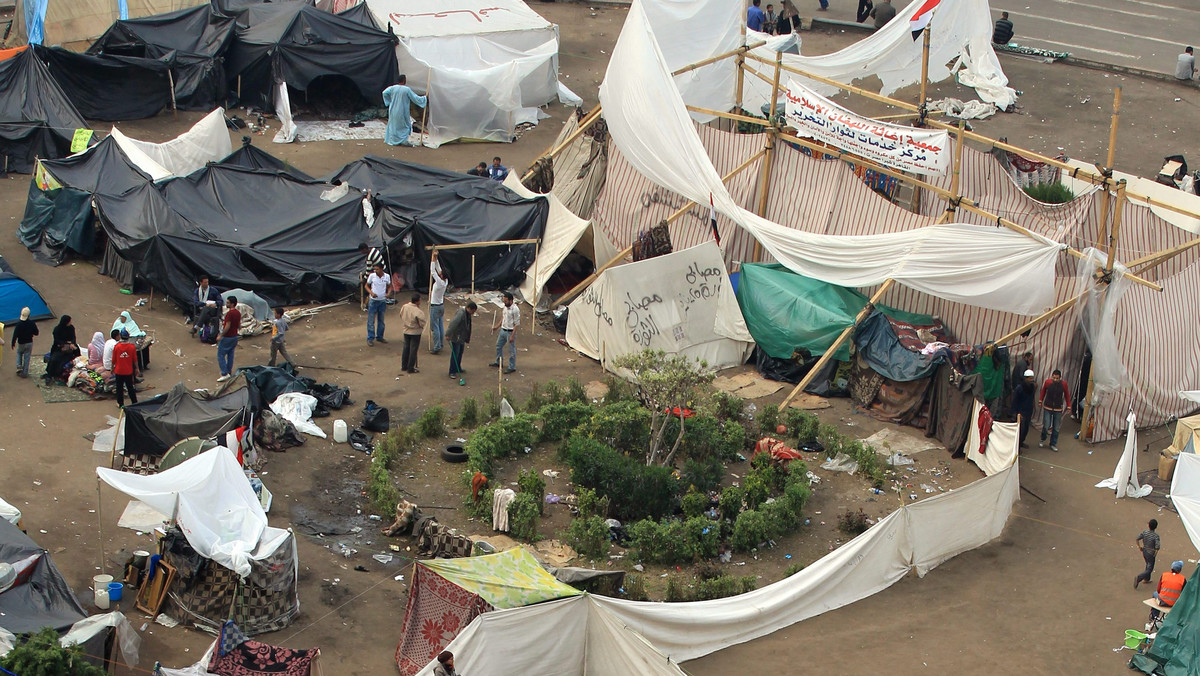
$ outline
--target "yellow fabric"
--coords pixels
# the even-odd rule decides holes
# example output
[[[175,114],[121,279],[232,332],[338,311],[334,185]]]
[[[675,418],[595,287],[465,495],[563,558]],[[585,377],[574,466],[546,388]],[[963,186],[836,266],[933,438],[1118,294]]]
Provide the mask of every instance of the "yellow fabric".
[[[534,556],[524,549],[519,547],[495,554],[473,557],[422,561],[417,563],[467,591],[477,595],[497,609],[521,607],[554,599],[578,595],[582,592],[555,579],[550,573],[543,569]]]
[[[1167,448],[1165,452],[1168,456],[1173,457],[1184,451],[1186,448],[1189,440],[1194,440],[1194,446],[1200,451],[1200,415],[1178,419],[1172,444]]]
[[[34,180],[40,190],[45,191],[61,188],[62,186],[60,182],[46,170],[42,162],[38,160],[35,167]]]

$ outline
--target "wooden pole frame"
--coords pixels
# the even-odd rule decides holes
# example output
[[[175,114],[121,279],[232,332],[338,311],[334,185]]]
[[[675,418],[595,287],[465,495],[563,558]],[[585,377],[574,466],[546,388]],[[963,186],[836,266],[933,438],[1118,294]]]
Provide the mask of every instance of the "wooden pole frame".
[[[926,108],[927,90],[931,35],[931,27],[927,25],[923,31],[923,43],[922,52],[921,75],[918,105],[917,110],[919,117],[919,122],[918,126],[924,126],[924,120],[926,116]]]
[[[957,205],[961,200],[960,185],[961,168],[964,150],[965,142],[962,134],[965,128],[965,120],[960,120],[957,134],[955,138],[955,151],[950,190],[951,198],[946,201],[946,209],[937,221],[938,224],[947,223],[955,216]]]
[[[774,149],[776,144],[776,137],[780,130],[779,123],[777,119],[777,104],[782,62],[782,52],[776,52],[776,59],[768,117],[770,125],[766,130],[766,144],[764,148],[764,156],[760,178],[760,194],[757,209],[757,215],[765,218],[768,205],[773,164]],[[756,238],[752,254],[754,262],[760,262],[762,258],[762,245]]]
[[[1102,281],[1106,286],[1101,295],[1103,305],[1110,289],[1111,277],[1115,263],[1115,252],[1118,240],[1124,206],[1126,201],[1125,188],[1126,183],[1123,179],[1117,186],[1117,194],[1114,202],[1112,216],[1112,226],[1108,236],[1105,267]],[[1081,441],[1091,442],[1092,435],[1087,431],[1094,415],[1095,401],[1094,403],[1095,383],[1094,378],[1095,368],[1094,351],[1093,360],[1089,366],[1088,382],[1084,402],[1084,409],[1081,416],[1079,437]]]

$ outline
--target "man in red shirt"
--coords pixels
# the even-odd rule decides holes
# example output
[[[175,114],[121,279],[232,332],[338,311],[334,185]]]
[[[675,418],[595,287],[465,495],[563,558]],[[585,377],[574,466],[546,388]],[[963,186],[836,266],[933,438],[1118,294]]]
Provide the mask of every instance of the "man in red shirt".
[[[222,329],[218,343],[217,354],[217,360],[221,375],[216,382],[224,382],[230,380],[232,376],[234,357],[234,353],[238,343],[242,317],[241,313],[237,309],[237,298],[230,295],[226,300],[226,310],[222,323]]]
[[[116,391],[119,407],[124,408],[124,392],[128,391],[131,403],[136,404],[137,400],[135,388],[135,379],[139,372],[137,362],[137,347],[131,340],[128,332],[122,330],[119,340],[114,347],[112,356],[113,372],[116,382]]]
[[[1055,368],[1050,379],[1044,380],[1039,399],[1039,404],[1043,410],[1043,426],[1038,447],[1043,447],[1049,434],[1050,437],[1050,447],[1052,451],[1058,452],[1057,446],[1062,418],[1065,408],[1070,400],[1070,394],[1066,383],[1062,378],[1061,371]]]

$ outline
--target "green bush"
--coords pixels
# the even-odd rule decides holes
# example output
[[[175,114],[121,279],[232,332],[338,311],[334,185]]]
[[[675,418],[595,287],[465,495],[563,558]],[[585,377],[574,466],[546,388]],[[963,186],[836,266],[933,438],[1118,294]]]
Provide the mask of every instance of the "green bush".
[[[715,391],[709,399],[709,407],[713,415],[722,422],[740,422],[744,419],[745,411],[745,405],[744,400],[737,396],[723,391]]]
[[[0,665],[9,673],[24,676],[105,676],[106,671],[87,662],[81,647],[64,648],[60,645],[58,633],[52,628],[45,628],[16,645],[13,649],[0,659]]]
[[[599,496],[593,489],[581,488],[577,492],[577,509],[582,517],[598,516],[606,519],[608,515],[610,507],[610,498]]]
[[[710,502],[708,495],[704,492],[699,492],[695,490],[689,490],[681,500],[681,509],[686,518],[702,516],[709,506]]]
[[[567,403],[559,404],[547,404],[538,411],[539,415],[543,422],[541,438],[544,441],[559,441],[565,439],[570,432],[590,420],[593,413],[592,407],[584,403],[571,401]]]
[[[630,539],[632,548],[641,561],[650,562],[662,561],[667,557],[668,547],[666,540],[666,529],[664,525],[653,519],[643,519],[626,525],[626,533]]]
[[[585,404],[589,403],[584,386],[575,376],[569,376],[567,381],[566,388],[564,395],[564,403],[576,402]]]
[[[731,597],[751,591],[757,588],[757,579],[753,575],[741,577],[725,574],[714,578],[706,579],[700,579],[697,583],[694,599],[700,601]]]
[[[624,581],[624,595],[628,600],[637,601],[648,601],[649,597],[645,589],[645,579],[643,575],[631,574],[626,574]]]
[[[789,407],[785,415],[786,424],[791,432],[797,439],[800,444],[816,440],[820,421],[816,415],[809,412]]]
[[[780,419],[780,415],[778,405],[763,405],[758,418],[760,432],[765,435],[775,435]]]
[[[785,571],[785,577],[789,577],[803,570],[806,566],[802,563],[794,563],[789,565]]]
[[[500,418],[500,401],[493,392],[487,391],[484,395],[481,406],[480,415],[483,422],[488,422]]]
[[[536,381],[532,386],[530,395],[525,407],[525,411],[530,414],[538,414],[541,409],[546,405],[546,401],[542,394],[541,387]]]
[[[1041,202],[1051,204],[1060,204],[1072,201],[1076,197],[1071,190],[1060,182],[1057,181],[1049,183],[1041,183],[1025,186],[1023,189],[1029,196]]]
[[[490,477],[493,473],[495,460],[512,456],[535,443],[540,433],[534,422],[534,418],[526,414],[519,414],[512,418],[498,420],[481,427],[471,434],[465,448],[468,455],[468,468],[473,471],[479,471]]]
[[[465,493],[464,502],[469,516],[484,522],[486,524],[491,524],[493,513],[494,489],[486,489],[481,492],[478,500],[473,500],[469,490]],[[471,473],[467,471],[468,479]]]
[[[636,396],[632,387],[626,380],[612,375],[608,375],[605,380],[607,391],[603,403],[606,405],[617,403],[623,401],[629,401],[636,400]]]
[[[719,498],[719,508],[723,518],[731,520],[735,519],[742,510],[745,499],[745,490],[739,486],[729,486],[722,489]]]
[[[375,511],[381,514],[392,514],[400,500],[400,495],[392,480],[392,476],[386,465],[384,454],[372,458],[368,472],[368,480],[367,491],[368,497]]]
[[[640,560],[653,563],[674,564],[693,563],[716,556],[720,541],[718,525],[705,517],[695,517],[684,520],[669,520],[657,521],[646,519],[633,523],[626,529]]]
[[[564,403],[562,387],[555,381],[552,380],[545,383],[543,387],[543,396],[544,404]]]
[[[870,526],[866,513],[861,508],[856,511],[847,511],[838,516],[838,529],[844,533],[852,536],[856,536],[866,531]]]
[[[571,482],[592,489],[611,500],[611,514],[621,521],[632,521],[643,518],[660,518],[674,512],[678,483],[667,468],[645,465],[624,456],[595,439],[585,437],[576,431],[560,447],[560,455],[571,470]]]
[[[534,496],[537,500],[539,516],[544,514],[545,486],[545,480],[534,470],[521,470],[518,477],[518,488],[519,492]]]
[[[771,530],[771,524],[765,514],[752,509],[747,509],[739,514],[735,520],[731,544],[736,551],[747,552],[755,548],[760,544],[771,539],[774,534]]]
[[[582,517],[571,520],[565,535],[565,541],[581,555],[593,559],[597,559],[608,553],[609,548],[609,528],[604,518],[597,516]]]
[[[425,410],[415,424],[416,428],[424,438],[435,438],[445,436],[445,411],[443,407],[435,406]]]
[[[469,397],[462,400],[458,421],[458,427],[462,429],[473,429],[478,425],[480,412],[478,402],[473,398]]]
[[[684,421],[684,433],[679,455],[685,458],[701,460],[716,458],[726,462],[733,461],[744,446],[744,430],[740,424],[732,421],[723,423],[710,414],[700,414]],[[678,417],[673,417],[665,424],[664,440],[673,440],[677,437],[680,423]]]
[[[605,444],[619,452],[643,457],[649,444],[651,413],[635,401],[624,401],[595,409],[590,420],[580,428],[588,436]]]
[[[821,443],[825,450],[826,456],[830,458],[834,457],[837,453],[842,451],[842,443],[843,437],[838,431],[836,425],[824,423],[818,424],[817,440]]]
[[[413,426],[409,425],[400,425],[392,428],[376,442],[372,455],[372,462],[378,462],[386,469],[390,469],[394,460],[403,453],[411,451],[415,448],[420,438]]]
[[[745,493],[745,500],[747,509],[752,510],[758,509],[770,496],[770,487],[761,473],[753,471],[745,476],[742,483]]]
[[[510,503],[508,508],[510,533],[516,539],[528,542],[534,542],[539,539],[538,530],[539,510],[540,504],[536,497],[527,493],[518,493]]]
[[[685,460],[683,469],[681,473],[682,482],[683,486],[693,486],[698,490],[705,493],[719,488],[724,477],[725,467],[719,458],[710,458],[703,461],[691,459]]]
[[[666,602],[684,602],[690,600],[691,595],[685,585],[679,580],[677,576],[672,575],[668,577],[665,598]]]

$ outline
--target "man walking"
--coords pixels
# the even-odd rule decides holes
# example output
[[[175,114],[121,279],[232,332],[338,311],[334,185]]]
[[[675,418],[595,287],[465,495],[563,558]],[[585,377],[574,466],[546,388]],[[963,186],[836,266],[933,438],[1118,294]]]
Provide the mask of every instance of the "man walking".
[[[420,301],[420,294],[413,293],[410,302],[401,307],[400,316],[404,341],[402,357],[402,371],[412,374],[418,373],[417,362],[420,340],[426,324],[426,318],[419,305]]]
[[[419,145],[419,142],[409,142],[412,130],[411,104],[415,104],[421,108],[425,108],[428,97],[415,94],[411,88],[406,85],[406,75],[401,74],[398,79],[398,83],[387,88],[382,93],[383,103],[388,109],[388,121],[385,133],[385,143],[392,146],[404,145],[409,146]]]
[[[285,346],[286,336],[289,324],[282,307],[277,307],[273,309],[274,317],[271,321],[272,338],[269,345],[270,349],[270,358],[267,366],[275,366],[277,354],[282,354],[286,364],[293,364]]]
[[[1036,391],[1035,374],[1031,369],[1026,369],[1023,374],[1022,379],[1014,385],[1011,403],[1012,413],[1019,417],[1019,446],[1023,448],[1027,447],[1026,440],[1034,412]]]
[[[39,333],[36,323],[30,320],[31,308],[23,307],[20,312],[20,319],[13,329],[11,343],[11,348],[16,352],[16,374],[22,378],[27,378],[33,349],[33,340]]]
[[[390,295],[391,276],[383,270],[382,263],[375,263],[373,272],[367,278],[365,283],[368,295],[367,338],[367,346],[373,346],[376,340],[383,344],[387,343],[384,334],[385,327],[384,316],[387,305],[387,299]]]
[[[1178,56],[1175,77],[1180,80],[1187,81],[1193,80],[1197,72],[1195,59],[1192,46],[1187,46],[1183,53]]]
[[[515,305],[513,293],[505,291],[503,295],[504,306],[500,313],[501,317],[500,330],[496,345],[496,360],[489,366],[498,368],[503,359],[503,351],[506,344],[510,346],[510,355],[507,368],[504,373],[512,373],[516,371],[516,349],[515,344],[516,330],[519,325],[520,317],[519,307]]]
[[[216,382],[225,382],[232,378],[235,351],[238,344],[242,318],[241,314],[237,307],[237,300],[235,296],[229,296],[226,300],[226,310],[222,323],[222,329],[217,350],[217,360],[221,375]]]
[[[1039,447],[1044,447],[1048,434],[1050,441],[1050,449],[1055,452],[1059,450],[1057,446],[1062,419],[1066,405],[1070,398],[1069,391],[1059,369],[1055,369],[1051,377],[1043,383],[1039,400],[1039,404],[1043,410],[1043,426],[1040,437]]]
[[[1148,529],[1141,532],[1135,541],[1142,552],[1146,566],[1144,571],[1135,576],[1134,588],[1137,589],[1141,582],[1151,582],[1155,564],[1155,560],[1160,548],[1160,537],[1156,531],[1158,524],[1157,519],[1150,519],[1148,523]]]
[[[119,340],[114,347],[112,358],[112,370],[115,377],[117,398],[119,409],[124,407],[124,395],[127,390],[131,404],[136,404],[137,400],[135,388],[135,380],[139,372],[137,362],[137,347],[130,339],[128,332],[121,332]]]
[[[432,341],[431,354],[439,354],[443,348],[444,334],[444,295],[448,285],[448,280],[444,275],[439,259],[439,252],[435,249],[432,253],[431,270],[431,276],[432,284],[429,297],[429,317]]]
[[[448,326],[446,335],[451,347],[449,374],[450,379],[458,377],[466,371],[462,367],[462,359],[466,344],[470,342],[473,315],[477,312],[477,304],[473,301],[469,301],[465,307],[460,308]]]

